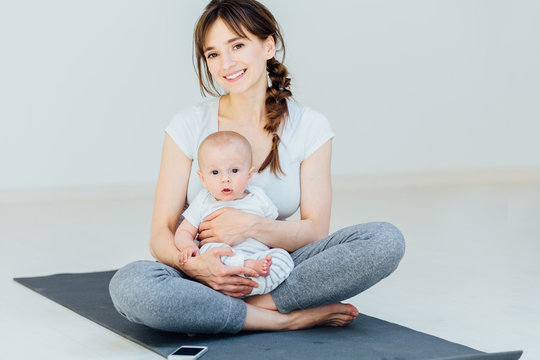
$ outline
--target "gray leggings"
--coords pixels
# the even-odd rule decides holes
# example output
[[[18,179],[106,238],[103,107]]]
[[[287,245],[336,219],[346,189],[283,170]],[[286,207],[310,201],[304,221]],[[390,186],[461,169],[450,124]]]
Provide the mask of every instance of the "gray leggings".
[[[342,301],[361,293],[389,275],[396,269],[405,251],[405,241],[399,230],[391,224],[382,222],[374,222],[344,228],[318,241],[301,248],[291,254],[295,264],[293,271],[283,283],[271,292],[274,301],[280,312],[287,313],[297,309],[303,309]],[[112,300],[117,310],[130,321],[143,324],[161,330],[186,333],[236,333],[242,329],[246,315],[246,305],[243,300],[227,296],[195,281],[180,271],[158,262],[148,261],[139,261],[129,264],[119,270],[112,279],[109,287]]]

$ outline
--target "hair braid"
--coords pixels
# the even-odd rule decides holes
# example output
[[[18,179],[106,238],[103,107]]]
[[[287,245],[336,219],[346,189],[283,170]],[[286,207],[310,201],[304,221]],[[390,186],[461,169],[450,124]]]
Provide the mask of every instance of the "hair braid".
[[[277,133],[281,123],[288,114],[288,110],[287,99],[293,95],[289,88],[291,80],[288,76],[288,71],[285,65],[274,58],[267,60],[267,69],[271,84],[266,91],[265,109],[266,115],[266,124],[264,128],[266,131],[273,135],[271,151],[260,167],[259,172],[262,172],[266,167],[270,166],[270,170],[276,177],[279,173],[284,174],[279,161],[279,154],[278,150],[280,139]]]
[[[282,58],[281,62],[274,58],[267,60],[267,69],[271,84],[266,90],[265,109],[266,124],[264,128],[272,137],[272,149],[258,171],[261,172],[269,166],[272,173],[277,176],[284,173],[280,165],[278,148],[281,141],[277,132],[288,114],[287,99],[292,96],[290,89],[290,81],[287,68],[281,63],[285,57],[285,47],[283,37],[278,23],[268,8],[256,0],[211,0],[206,7],[196,25],[194,33],[194,63],[202,94],[220,95],[208,66],[204,53],[205,41],[208,31],[218,18],[228,25],[229,29],[240,37],[245,38],[247,31],[263,41],[272,36],[275,43],[277,52],[282,52]]]

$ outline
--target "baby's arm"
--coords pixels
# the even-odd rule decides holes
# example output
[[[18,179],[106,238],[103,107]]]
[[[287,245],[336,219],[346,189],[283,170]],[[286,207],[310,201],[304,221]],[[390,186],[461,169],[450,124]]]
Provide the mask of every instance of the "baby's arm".
[[[197,256],[199,253],[199,249],[194,240],[197,235],[198,229],[195,227],[188,221],[185,218],[177,229],[174,237],[174,241],[176,246],[180,252],[180,257],[179,261],[181,265],[185,264],[192,256]]]

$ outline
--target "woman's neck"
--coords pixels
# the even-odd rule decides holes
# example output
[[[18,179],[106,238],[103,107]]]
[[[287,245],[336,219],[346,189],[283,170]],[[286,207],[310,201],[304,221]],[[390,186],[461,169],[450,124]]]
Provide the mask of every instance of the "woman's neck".
[[[245,124],[250,123],[262,127],[265,123],[265,110],[266,88],[262,91],[255,91],[238,94],[227,94],[222,97],[220,109],[220,115],[221,115],[237,122]]]

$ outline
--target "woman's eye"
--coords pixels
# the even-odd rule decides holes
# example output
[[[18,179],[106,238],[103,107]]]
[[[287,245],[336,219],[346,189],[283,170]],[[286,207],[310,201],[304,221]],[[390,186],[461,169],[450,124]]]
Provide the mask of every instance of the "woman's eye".
[[[232,48],[235,50],[237,50],[244,46],[244,44],[237,44]]]
[[[232,173],[238,173],[239,170],[235,168],[236,169],[232,169]]]
[[[207,59],[209,59],[213,58],[217,56],[217,54],[213,53],[211,53],[207,55]]]
[[[212,175],[218,175],[219,172],[216,170],[214,170],[210,173],[212,173]]]

